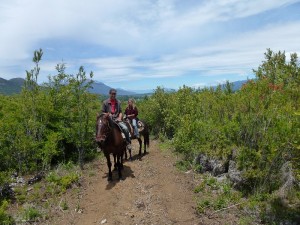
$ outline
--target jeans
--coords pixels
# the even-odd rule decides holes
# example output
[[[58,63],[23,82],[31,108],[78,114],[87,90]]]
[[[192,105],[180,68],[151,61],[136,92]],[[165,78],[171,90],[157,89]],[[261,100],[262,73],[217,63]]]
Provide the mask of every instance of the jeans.
[[[132,123],[134,130],[134,135],[138,138],[139,137],[139,133],[137,125],[137,120],[136,119],[132,119]]]
[[[128,129],[126,125],[127,124],[125,124],[122,122],[118,122],[118,124],[121,128],[125,135],[126,139],[127,142],[130,143],[131,143],[130,136]]]

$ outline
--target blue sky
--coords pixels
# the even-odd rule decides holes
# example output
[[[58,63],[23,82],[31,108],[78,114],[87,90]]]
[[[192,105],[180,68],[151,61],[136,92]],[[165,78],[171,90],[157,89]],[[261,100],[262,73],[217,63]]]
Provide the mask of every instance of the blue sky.
[[[192,87],[200,87],[214,85],[227,81],[236,81],[254,77],[252,70],[257,68],[264,59],[264,54],[267,48],[277,51],[285,51],[288,59],[290,54],[295,52],[300,56],[300,0],[212,0],[208,1],[196,0],[89,0],[83,1],[65,0],[0,0],[0,77],[7,79],[18,77],[25,78],[26,70],[33,68],[32,58],[34,50],[42,48],[44,53],[41,65],[41,71],[38,82],[47,82],[48,75],[56,75],[55,66],[63,61],[67,66],[66,73],[75,75],[80,66],[84,66],[87,73],[93,70],[94,80],[103,82],[112,87],[130,90],[154,89],[158,86],[169,88],[178,88],[184,85]]]

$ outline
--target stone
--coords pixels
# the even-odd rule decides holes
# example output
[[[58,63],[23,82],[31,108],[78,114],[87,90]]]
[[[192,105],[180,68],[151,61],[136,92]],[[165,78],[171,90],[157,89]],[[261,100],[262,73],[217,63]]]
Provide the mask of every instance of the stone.
[[[237,170],[236,162],[232,160],[229,161],[228,176],[229,180],[233,183],[233,187],[239,189],[242,187],[244,180],[243,180],[241,171]]]

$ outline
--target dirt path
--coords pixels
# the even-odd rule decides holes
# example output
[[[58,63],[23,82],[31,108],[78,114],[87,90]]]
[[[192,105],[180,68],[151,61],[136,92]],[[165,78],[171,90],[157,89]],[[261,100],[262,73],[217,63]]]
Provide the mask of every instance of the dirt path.
[[[66,200],[70,208],[63,212],[55,218],[51,218],[53,224],[72,224],[76,225],[111,224],[177,224],[188,225],[201,224],[200,220],[195,213],[195,202],[193,192],[193,179],[191,174],[180,172],[174,167],[175,157],[169,152],[164,152],[160,151],[156,141],[152,141],[148,154],[139,159],[124,162],[124,181],[117,181],[117,172],[112,173],[114,181],[109,183],[107,180],[107,168],[105,160],[98,160],[91,165],[90,168],[85,170],[80,190],[75,193],[69,194]],[[135,140],[133,146],[133,157],[137,154],[138,147]]]

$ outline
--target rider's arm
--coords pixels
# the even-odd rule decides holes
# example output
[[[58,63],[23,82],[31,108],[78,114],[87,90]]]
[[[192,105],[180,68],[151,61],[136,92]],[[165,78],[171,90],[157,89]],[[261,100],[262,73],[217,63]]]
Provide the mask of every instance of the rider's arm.
[[[101,113],[107,113],[107,106],[106,101],[103,101]]]
[[[136,107],[135,107],[133,112],[135,113],[128,115],[129,118],[136,118],[138,114],[138,111]]]
[[[101,114],[105,114],[110,115],[110,112],[108,112],[108,107],[106,101],[103,101],[101,112],[99,113],[99,117]]]
[[[117,119],[119,120],[117,121],[122,121],[122,112],[120,112]]]
[[[121,106],[121,102],[120,101],[118,102],[119,108],[119,114],[117,119],[120,121],[122,121],[122,114],[123,116]]]

